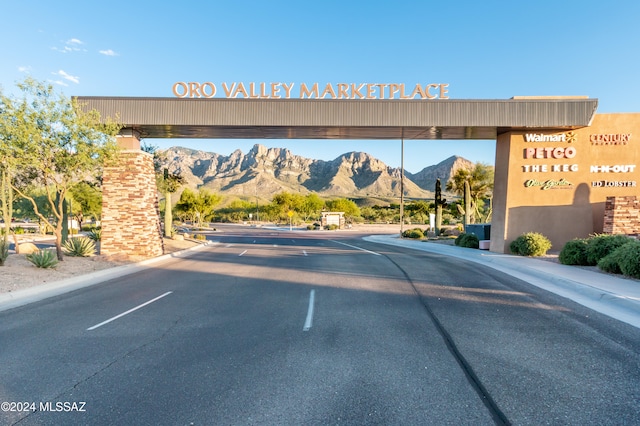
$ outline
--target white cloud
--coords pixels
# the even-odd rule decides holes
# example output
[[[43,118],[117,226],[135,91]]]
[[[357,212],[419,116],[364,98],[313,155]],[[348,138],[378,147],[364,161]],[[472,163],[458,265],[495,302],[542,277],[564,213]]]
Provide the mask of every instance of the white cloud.
[[[51,74],[57,75],[61,77],[66,80],[70,81],[74,83],[79,84],[79,77],[70,75],[63,70],[59,70],[58,72],[55,72]],[[59,84],[61,83],[57,82],[55,83]],[[67,84],[62,84],[65,85]]]
[[[24,73],[29,73],[31,71],[32,67],[30,66],[19,66],[18,69],[19,72]]]
[[[63,86],[68,87],[68,84],[61,80],[49,80],[49,82],[51,82],[55,84]]]
[[[84,42],[76,38],[71,38],[64,43],[64,46],[60,47],[52,47],[52,51],[53,50],[63,53],[67,53],[81,51],[85,51],[87,50],[78,46],[84,45]]]
[[[99,53],[100,53],[107,56],[118,56],[118,54],[114,51],[112,49],[108,49],[106,50],[100,50]]]

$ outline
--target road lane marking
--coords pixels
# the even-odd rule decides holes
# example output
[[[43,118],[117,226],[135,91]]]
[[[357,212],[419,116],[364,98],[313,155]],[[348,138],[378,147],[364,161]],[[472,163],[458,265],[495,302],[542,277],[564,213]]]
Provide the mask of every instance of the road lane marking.
[[[312,326],[313,316],[314,312],[315,292],[315,290],[311,290],[310,293],[309,299],[309,303],[307,315],[303,329],[303,331],[309,331]]]
[[[375,255],[380,256],[381,254],[368,250],[363,248],[348,244],[339,241],[333,240],[329,240],[335,243],[343,245],[359,250]]]
[[[305,257],[308,256],[307,252],[305,251],[307,250],[303,250],[303,254]]]
[[[228,244],[224,247],[227,248],[229,248],[233,246],[233,244]]]
[[[238,256],[242,256],[249,250],[245,250],[238,255]]]
[[[166,296],[172,293],[172,291],[169,291],[155,298],[133,308],[109,319],[91,327],[86,330],[91,331],[97,328],[107,324],[126,315],[135,311]]]

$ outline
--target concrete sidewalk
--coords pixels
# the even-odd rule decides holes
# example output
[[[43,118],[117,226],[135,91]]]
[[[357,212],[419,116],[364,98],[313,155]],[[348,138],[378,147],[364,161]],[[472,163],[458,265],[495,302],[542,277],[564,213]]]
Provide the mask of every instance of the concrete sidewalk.
[[[482,264],[569,299],[596,311],[634,326],[640,329],[640,280],[598,272],[574,266],[564,265],[534,258],[503,254],[442,244],[403,239],[395,235],[377,235],[363,238],[368,241],[404,247],[459,258]]]

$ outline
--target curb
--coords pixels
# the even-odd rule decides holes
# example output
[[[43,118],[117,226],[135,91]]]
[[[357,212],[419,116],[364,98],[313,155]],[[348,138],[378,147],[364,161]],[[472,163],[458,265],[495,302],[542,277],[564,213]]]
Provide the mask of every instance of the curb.
[[[571,266],[555,264],[542,260],[511,255],[482,252],[472,249],[438,245],[415,241],[399,241],[397,236],[377,236],[364,237],[366,241],[403,247],[462,259],[483,265],[507,274],[544,290],[548,291],[605,315],[640,329],[640,285],[635,285],[635,280],[577,269]],[[632,286],[635,290],[629,290]]]
[[[192,247],[138,262],[137,263],[109,268],[82,275],[24,289],[13,292],[0,293],[0,312],[15,308],[80,289],[144,270],[149,268],[155,264],[173,258],[180,258],[189,252],[198,250],[213,244],[209,242]]]

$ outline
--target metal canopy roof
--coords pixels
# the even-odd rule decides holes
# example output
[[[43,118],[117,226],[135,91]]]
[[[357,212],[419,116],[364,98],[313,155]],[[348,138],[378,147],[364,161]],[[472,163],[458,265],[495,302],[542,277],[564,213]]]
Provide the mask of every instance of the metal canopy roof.
[[[495,139],[499,133],[521,129],[574,129],[589,126],[596,111],[598,99],[580,98],[516,98],[505,100],[372,100],[320,99],[240,99],[218,98],[203,99],[128,97],[81,97],[76,98],[85,108],[98,110],[102,116],[115,118],[127,128],[135,129],[144,138],[309,139]]]

